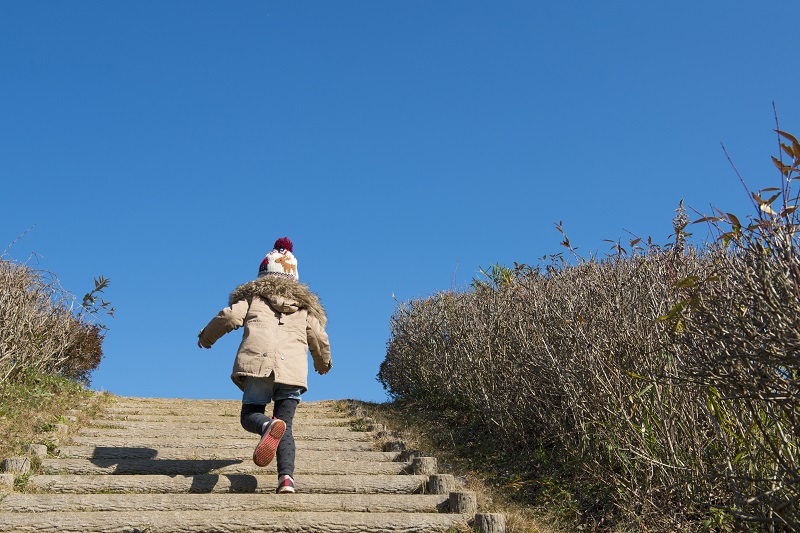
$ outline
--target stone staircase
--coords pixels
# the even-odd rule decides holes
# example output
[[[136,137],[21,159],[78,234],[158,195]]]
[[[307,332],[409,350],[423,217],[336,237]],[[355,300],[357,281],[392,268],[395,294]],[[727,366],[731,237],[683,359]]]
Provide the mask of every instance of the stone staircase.
[[[41,458],[35,474],[25,473],[24,467],[6,467],[24,480],[24,489],[0,495],[0,531],[73,532],[239,532],[250,531],[291,532],[395,532],[483,530],[503,531],[480,524],[491,524],[495,515],[476,515],[475,494],[458,490],[453,476],[436,474],[436,460],[407,450],[380,425],[362,417],[345,402],[300,402],[293,427],[297,445],[296,494],[274,494],[277,481],[275,462],[260,469],[250,459],[258,437],[244,431],[239,424],[239,401],[115,398],[89,424],[68,435],[69,445],[61,445],[56,454]]]

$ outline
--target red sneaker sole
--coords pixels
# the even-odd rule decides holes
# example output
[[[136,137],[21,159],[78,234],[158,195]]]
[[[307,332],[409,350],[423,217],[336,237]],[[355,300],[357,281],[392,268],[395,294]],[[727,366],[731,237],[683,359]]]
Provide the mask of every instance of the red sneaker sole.
[[[268,465],[274,457],[279,443],[286,429],[286,425],[284,421],[280,420],[276,420],[272,422],[268,431],[263,437],[255,449],[253,455],[253,460],[256,465],[260,467]]]

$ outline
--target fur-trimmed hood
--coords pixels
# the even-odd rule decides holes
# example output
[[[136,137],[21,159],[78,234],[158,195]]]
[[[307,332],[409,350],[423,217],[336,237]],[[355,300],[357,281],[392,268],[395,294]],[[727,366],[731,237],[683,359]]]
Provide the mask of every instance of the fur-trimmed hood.
[[[298,282],[281,276],[267,275],[239,286],[232,292],[229,298],[229,305],[244,299],[250,299],[256,296],[262,297],[268,300],[271,306],[281,313],[291,313],[301,309],[306,309],[309,314],[317,319],[324,329],[327,322],[326,313],[317,295],[311,292],[307,285]]]

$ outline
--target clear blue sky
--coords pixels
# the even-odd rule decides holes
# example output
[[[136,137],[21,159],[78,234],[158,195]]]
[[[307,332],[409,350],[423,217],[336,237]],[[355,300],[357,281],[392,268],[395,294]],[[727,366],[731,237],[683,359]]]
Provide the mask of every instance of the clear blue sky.
[[[252,278],[277,236],[293,239],[302,279],[320,296],[328,311],[334,366],[329,376],[311,375],[307,399],[354,397],[376,402],[386,399],[375,377],[384,354],[395,297],[404,300],[467,283],[482,265],[527,262],[559,250],[558,220],[581,251],[609,249],[604,239],[628,239],[625,229],[664,243],[679,199],[704,212],[710,203],[743,216],[752,209],[720,146],[722,142],[753,189],[775,185],[778,177],[768,158],[776,152],[772,101],[776,103],[783,128],[800,134],[800,115],[797,31],[800,2],[727,2],[342,1],[296,2],[118,1],[31,2],[0,1],[0,251],[31,226],[36,226],[7,252],[12,258],[58,274],[64,287],[82,296],[97,274],[112,279],[107,295],[117,309],[105,342],[105,356],[92,386],[123,395],[205,398],[239,398],[228,376],[241,333],[233,332],[208,351],[195,347],[197,331],[224,305],[232,288]]]

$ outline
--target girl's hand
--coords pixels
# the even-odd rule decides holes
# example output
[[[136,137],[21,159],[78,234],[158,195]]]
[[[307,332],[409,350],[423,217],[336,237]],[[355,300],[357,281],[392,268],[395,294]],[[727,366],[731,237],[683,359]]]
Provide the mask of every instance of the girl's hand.
[[[327,366],[319,365],[315,362],[314,366],[317,373],[321,375],[327,374],[330,370],[332,366],[332,362],[328,362]]]

